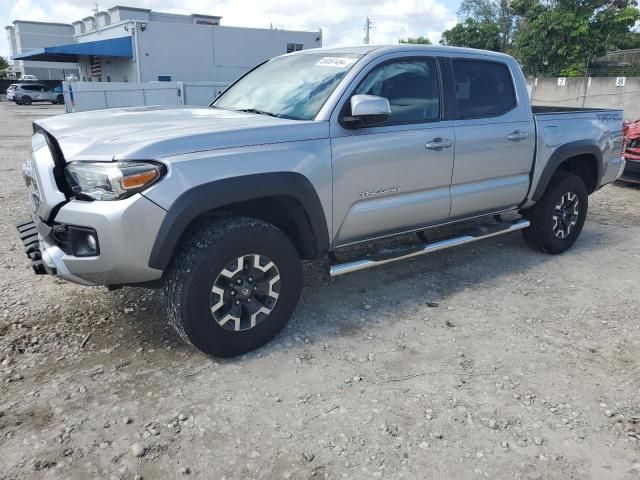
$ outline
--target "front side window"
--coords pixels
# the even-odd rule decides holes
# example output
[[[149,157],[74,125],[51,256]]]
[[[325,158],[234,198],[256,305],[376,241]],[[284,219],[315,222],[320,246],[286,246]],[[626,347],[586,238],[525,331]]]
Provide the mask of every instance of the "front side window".
[[[515,93],[511,76],[508,68],[505,64],[489,61],[453,59],[453,65],[457,103],[459,116],[463,119],[468,118],[495,117],[506,113],[516,105]]]
[[[439,83],[435,61],[431,58],[417,59],[397,60],[381,64],[373,69],[356,89],[353,94],[362,94],[373,95],[386,98],[390,102],[391,114],[382,125],[409,123],[419,123],[438,120],[440,112]]]
[[[244,76],[219,96],[210,106],[228,110],[241,111],[298,120],[312,120],[318,113],[332,92],[361,56],[357,54],[320,54],[314,53],[278,57],[263,64]]]

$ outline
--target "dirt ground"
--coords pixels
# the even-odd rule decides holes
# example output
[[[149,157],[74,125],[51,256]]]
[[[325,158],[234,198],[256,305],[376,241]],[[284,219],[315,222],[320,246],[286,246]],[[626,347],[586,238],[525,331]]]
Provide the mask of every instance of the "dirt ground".
[[[185,346],[164,321],[160,292],[129,288],[117,291],[83,287],[33,274],[13,225],[28,214],[20,164],[28,152],[32,119],[63,112],[60,106],[20,107],[3,102],[0,110],[0,479],[179,479],[401,479],[640,479],[640,188],[612,184],[592,196],[587,225],[574,249],[555,258],[527,250],[518,233],[329,281],[317,273],[322,265],[311,265],[301,303],[288,327],[268,346],[237,359],[219,361]]]

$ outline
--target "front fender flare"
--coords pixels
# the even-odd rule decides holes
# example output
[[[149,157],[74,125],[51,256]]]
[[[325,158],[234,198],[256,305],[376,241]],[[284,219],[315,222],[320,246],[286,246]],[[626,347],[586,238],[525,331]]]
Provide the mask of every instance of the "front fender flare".
[[[198,216],[217,208],[240,202],[268,197],[285,196],[294,198],[301,204],[307,215],[313,239],[316,256],[322,256],[329,248],[329,235],[324,210],[314,187],[304,175],[293,172],[272,172],[217,180],[196,186],[184,192],[170,207],[162,223],[152,249],[148,263],[149,267],[165,271],[171,259],[180,239],[187,228]]]

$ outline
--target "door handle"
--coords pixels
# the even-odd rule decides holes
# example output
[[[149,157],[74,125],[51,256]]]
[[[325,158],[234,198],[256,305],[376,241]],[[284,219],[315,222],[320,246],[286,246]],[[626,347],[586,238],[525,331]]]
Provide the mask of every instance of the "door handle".
[[[519,141],[528,138],[528,133],[529,132],[517,130],[507,136],[508,140],[513,141]]]
[[[451,147],[453,143],[452,140],[439,137],[425,144],[425,148],[430,150],[434,150],[438,151],[447,148]]]

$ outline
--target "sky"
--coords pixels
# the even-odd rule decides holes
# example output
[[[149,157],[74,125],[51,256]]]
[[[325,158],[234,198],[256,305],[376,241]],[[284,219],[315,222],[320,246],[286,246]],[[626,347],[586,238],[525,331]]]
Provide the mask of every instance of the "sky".
[[[195,13],[223,16],[221,25],[268,28],[271,24],[275,28],[305,30],[323,29],[323,46],[347,45],[363,43],[365,19],[368,15],[372,19],[371,43],[397,43],[398,39],[423,35],[429,37],[433,43],[438,43],[442,31],[452,27],[456,22],[456,13],[461,0],[256,0],[112,0],[112,2],[100,4],[99,9],[107,9],[118,4],[174,13],[190,14]],[[12,24],[13,19],[70,23],[90,15],[95,3],[85,0],[0,0],[0,23],[2,27]],[[0,40],[0,56],[9,57],[9,47],[4,27]]]

